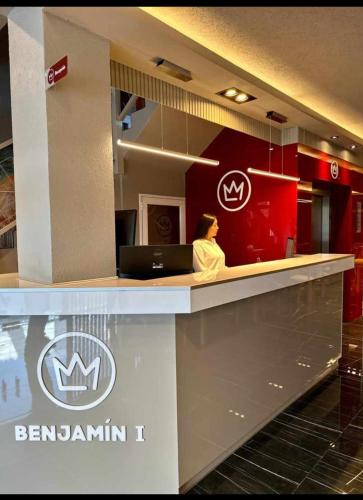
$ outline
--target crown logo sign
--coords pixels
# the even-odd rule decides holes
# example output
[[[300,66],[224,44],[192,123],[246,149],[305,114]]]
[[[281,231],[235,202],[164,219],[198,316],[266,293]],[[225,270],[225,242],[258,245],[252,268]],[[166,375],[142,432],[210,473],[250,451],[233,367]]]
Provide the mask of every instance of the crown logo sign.
[[[105,400],[112,391],[116,378],[116,364],[112,353],[107,345],[100,339],[93,335],[83,332],[74,331],[61,334],[48,342],[43,348],[39,356],[37,364],[37,378],[44,395],[53,403],[59,407],[69,410],[79,411],[88,410],[97,406]],[[53,355],[49,355],[52,348],[57,352],[69,352],[69,346],[73,347],[72,356],[68,365],[63,361]],[[84,392],[69,402],[67,391]],[[46,372],[49,376],[49,370],[55,374],[56,382],[51,384],[53,377],[43,377]],[[99,385],[101,373],[101,358],[102,360],[102,384]],[[94,358],[89,358],[87,353],[93,352]],[[87,360],[86,364],[83,359]]]
[[[337,162],[335,161],[333,161],[330,166],[330,169],[331,175],[333,179],[337,179],[339,172],[339,167]]]
[[[232,170],[225,173],[220,179],[217,186],[217,199],[222,208],[228,211],[233,212],[240,210],[248,203],[251,195],[251,183],[247,175],[243,172],[239,170]],[[232,204],[229,202],[235,202]]]
[[[233,179],[229,187],[225,184],[223,186],[223,190],[225,201],[237,201],[242,199],[243,191],[244,187],[244,183],[243,181],[239,184],[238,188],[236,183]],[[239,193],[239,197],[233,196],[235,197],[227,196],[232,194],[233,190],[237,196]]]
[[[64,385],[63,382],[61,372],[63,372],[67,377],[71,376],[77,364],[81,372],[86,378],[93,370],[94,372],[92,386],[92,390],[96,390],[98,385],[99,374],[100,368],[100,362],[101,358],[97,357],[86,367],[83,361],[78,352],[73,354],[73,355],[69,364],[68,368],[60,361],[56,358],[53,358],[53,365],[56,377],[57,384],[60,391],[84,391],[88,390],[88,386],[84,385],[75,386],[73,385]]]

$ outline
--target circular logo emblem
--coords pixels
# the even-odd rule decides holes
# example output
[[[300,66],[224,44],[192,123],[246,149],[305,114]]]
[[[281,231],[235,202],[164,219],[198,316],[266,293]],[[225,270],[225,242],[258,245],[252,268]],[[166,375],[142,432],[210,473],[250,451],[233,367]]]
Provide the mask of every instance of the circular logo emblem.
[[[161,215],[156,221],[156,225],[158,233],[162,236],[168,236],[171,234],[172,230],[172,222],[169,216],[167,215]]]
[[[218,184],[217,191],[217,197],[220,204],[226,211],[237,211],[243,208],[247,203],[251,195],[251,184],[247,175],[239,170],[232,170],[223,175]]]
[[[54,80],[55,73],[53,68],[51,68],[50,70],[49,68],[48,75],[48,83],[51,84],[55,81]]]
[[[37,375],[40,386],[47,398],[57,405],[70,410],[88,410],[100,404],[110,393],[114,385],[116,377],[116,366],[110,349],[99,339],[92,335],[80,332],[70,332],[58,336],[47,344],[43,349],[39,357],[37,367]]]
[[[333,161],[330,166],[330,170],[331,176],[334,180],[338,178],[339,171],[339,167],[337,162],[335,161]]]

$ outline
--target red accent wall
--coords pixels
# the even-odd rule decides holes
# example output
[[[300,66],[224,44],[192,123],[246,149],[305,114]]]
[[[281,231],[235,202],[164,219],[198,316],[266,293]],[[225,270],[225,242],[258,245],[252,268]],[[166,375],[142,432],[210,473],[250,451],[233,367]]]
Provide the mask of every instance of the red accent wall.
[[[269,142],[229,129],[223,129],[201,156],[220,160],[219,167],[211,167],[198,164],[192,165],[186,173],[186,197],[187,241],[191,244],[197,221],[202,213],[207,212],[217,215],[220,228],[217,240],[225,253],[227,265],[232,266],[254,262],[279,259],[284,257],[287,236],[294,237],[298,241],[297,252],[307,254],[312,252],[311,203],[297,203],[297,199],[311,199],[311,195],[297,189],[296,183],[263,177],[247,173],[247,167],[281,173],[283,164],[283,174],[299,175],[302,180],[311,181],[329,189],[331,198],[331,253],[354,253],[361,261],[354,270],[346,272],[344,278],[344,304],[343,317],[344,321],[350,321],[362,315],[363,247],[363,222],[362,217],[363,195],[352,196],[352,190],[363,192],[363,175],[355,171],[349,170],[347,162],[339,160],[339,174],[336,180],[331,178],[329,156],[321,152],[318,159],[298,152],[296,143],[282,148],[273,144],[274,151],[269,152]],[[242,172],[248,176],[251,184],[251,195],[247,203],[240,209],[228,212],[218,201],[217,188],[223,176],[233,170]],[[231,181],[235,180],[235,187],[239,186],[242,176],[229,178],[228,188],[231,188]],[[238,192],[234,189],[230,194],[238,199]],[[233,202],[230,207],[238,206],[238,202]],[[244,195],[247,187],[245,182]]]
[[[231,129],[224,129],[220,133],[204,152],[202,156],[219,160],[220,164],[217,168],[196,164],[190,167],[186,175],[186,199],[187,241],[192,242],[197,221],[202,213],[207,212],[217,215],[220,229],[217,237],[217,241],[226,254],[226,265],[232,266],[255,262],[279,259],[284,257],[287,237],[296,237],[296,198],[297,194],[296,183],[258,176],[247,173],[247,167],[269,170],[269,155],[271,153],[270,171],[280,173],[283,159],[283,173],[293,175],[297,174],[297,144],[291,145],[282,148],[273,144],[274,150],[270,153],[268,142]],[[222,207],[217,198],[217,187],[223,175],[234,170],[244,172],[249,178],[251,185],[251,196],[244,207],[236,211],[228,211]]]
[[[322,153],[316,158],[299,153],[298,158],[298,172],[302,181],[313,181],[314,187],[330,191],[331,222],[330,241],[330,253],[354,253],[357,257],[363,253],[363,232],[353,231],[353,206],[356,210],[357,201],[356,197],[352,195],[352,191],[363,191],[363,175],[355,171],[349,170],[346,162],[339,161],[339,174],[337,179],[333,179],[330,172],[330,162],[326,154]],[[362,315],[362,266],[356,265],[355,269],[344,273],[344,290],[343,317],[344,321],[350,321]],[[298,236],[298,249],[303,253],[307,253],[308,247],[312,248],[311,233],[311,206],[298,204],[298,219],[299,223]],[[310,207],[310,216],[308,213]]]

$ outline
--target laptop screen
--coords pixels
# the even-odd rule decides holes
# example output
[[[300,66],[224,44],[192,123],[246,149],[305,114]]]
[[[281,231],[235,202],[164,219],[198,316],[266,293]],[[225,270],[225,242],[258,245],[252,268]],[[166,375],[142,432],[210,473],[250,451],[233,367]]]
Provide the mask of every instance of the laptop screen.
[[[119,277],[123,278],[142,279],[150,279],[185,274],[193,272],[193,245],[189,244],[179,245],[172,244],[168,245],[151,245],[129,246],[119,246]]]

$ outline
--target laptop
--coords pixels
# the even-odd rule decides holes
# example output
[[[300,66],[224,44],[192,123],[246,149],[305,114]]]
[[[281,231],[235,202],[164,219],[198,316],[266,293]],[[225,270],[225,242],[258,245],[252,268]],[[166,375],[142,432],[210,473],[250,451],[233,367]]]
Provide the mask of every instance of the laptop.
[[[144,279],[149,279],[193,273],[193,244],[170,244],[168,245],[154,245],[122,246],[119,247],[119,278]]]

